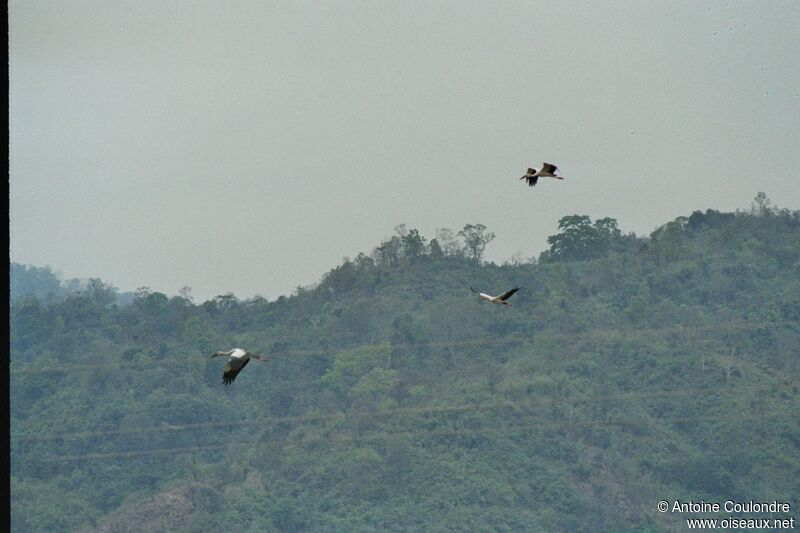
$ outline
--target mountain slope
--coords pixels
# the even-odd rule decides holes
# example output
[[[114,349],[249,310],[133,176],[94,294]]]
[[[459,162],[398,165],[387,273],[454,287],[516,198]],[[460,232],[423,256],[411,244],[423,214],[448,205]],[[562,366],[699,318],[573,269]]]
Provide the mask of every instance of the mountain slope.
[[[89,293],[49,303],[26,297],[12,303],[12,497],[15,531],[36,531],[49,515],[51,529],[135,527],[189,531],[487,531],[681,530],[680,515],[658,513],[655,504],[662,499],[721,501],[732,498],[797,502],[800,491],[798,356],[800,352],[800,214],[768,209],[750,213],[698,212],[664,225],[646,239],[619,233],[613,220],[566,216],[549,249],[535,264],[486,265],[408,232],[328,272],[318,285],[272,302],[223,296],[200,305],[156,293],[140,293],[131,306],[117,307]],[[249,365],[230,388],[220,385],[222,363],[206,359],[212,351],[236,345],[276,355],[273,362]],[[179,525],[153,526],[148,503],[188,485],[202,486],[202,496],[181,508]],[[508,308],[478,301],[468,286],[492,293],[520,286]],[[69,493],[68,499],[41,498],[53,493]]]

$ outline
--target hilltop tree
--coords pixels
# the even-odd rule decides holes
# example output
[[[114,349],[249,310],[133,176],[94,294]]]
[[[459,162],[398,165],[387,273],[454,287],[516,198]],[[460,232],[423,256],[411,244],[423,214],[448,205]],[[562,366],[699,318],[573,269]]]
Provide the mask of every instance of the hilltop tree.
[[[115,300],[117,290],[113,285],[105,283],[101,280],[96,278],[90,278],[86,283],[86,292],[91,299],[98,305],[103,306],[112,304]]]
[[[591,218],[586,215],[572,215],[563,217],[559,221],[558,226],[561,232],[555,235],[548,237],[547,241],[550,245],[546,258],[552,260],[585,260],[606,255],[612,243],[621,239],[621,233],[617,226],[616,219],[605,217],[592,223]]]
[[[680,217],[676,218],[675,220],[661,226],[652,232],[650,236],[652,244],[658,259],[668,261],[677,258],[684,244],[684,239],[687,225],[694,224],[699,224],[698,218],[693,215],[694,218]]]
[[[402,241],[400,237],[396,236],[392,236],[392,237],[382,242],[373,252],[376,264],[383,266],[398,266],[402,247]]]
[[[411,229],[401,237],[402,248],[404,256],[413,261],[418,257],[425,253],[425,238],[421,236],[417,229]]]
[[[436,230],[436,241],[445,256],[459,256],[462,252],[462,246],[458,239],[456,234],[450,228],[443,227]]]
[[[63,291],[60,278],[48,267],[37,267],[30,265],[24,265],[12,262],[10,265],[10,280],[11,292],[10,294],[12,299],[27,295],[32,295],[43,299],[49,296],[60,296]]]
[[[457,234],[465,240],[465,251],[471,258],[477,262],[481,261],[485,248],[495,237],[494,233],[486,231],[486,226],[482,224],[468,224]]]
[[[767,216],[773,213],[774,209],[772,206],[772,203],[764,192],[758,192],[751,206],[751,212],[756,215],[761,216]]]
[[[344,258],[343,263],[330,271],[323,276],[323,284],[335,295],[346,293],[356,288],[359,280],[359,274],[357,270],[356,265],[347,258]]]
[[[431,257],[435,259],[440,259],[444,256],[444,252],[437,239],[435,238],[430,241],[429,246],[429,252]]]

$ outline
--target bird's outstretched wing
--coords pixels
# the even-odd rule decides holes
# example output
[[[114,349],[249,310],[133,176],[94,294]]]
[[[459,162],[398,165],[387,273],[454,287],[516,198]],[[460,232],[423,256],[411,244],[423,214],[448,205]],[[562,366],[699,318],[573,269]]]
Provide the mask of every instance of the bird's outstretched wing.
[[[557,166],[549,163],[543,163],[543,167],[542,171],[545,172],[553,174],[558,170]]]
[[[222,381],[224,385],[232,384],[236,377],[239,373],[248,363],[249,359],[234,359],[229,361],[224,368],[224,371]]]
[[[519,290],[519,288],[514,288],[504,293],[498,297],[499,300],[504,301],[508,300],[513,294]]]
[[[470,286],[471,291],[474,293],[478,293],[478,291],[477,291],[473,288]]]

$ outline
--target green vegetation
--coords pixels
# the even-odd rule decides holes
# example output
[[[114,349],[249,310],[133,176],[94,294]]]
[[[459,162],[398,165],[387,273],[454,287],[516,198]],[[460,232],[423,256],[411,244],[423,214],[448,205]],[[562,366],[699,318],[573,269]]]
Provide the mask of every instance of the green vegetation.
[[[130,303],[133,299],[134,295],[130,293],[119,293],[115,287],[103,283],[100,279],[92,278],[84,280],[76,279],[64,280],[48,267],[39,267],[11,263],[9,275],[10,281],[10,296],[12,300],[32,296],[49,303],[86,292],[98,294],[102,293],[116,303],[123,304]]]
[[[721,501],[729,499],[800,502],[800,365],[800,213],[774,209],[762,195],[750,212],[696,212],[663,225],[646,238],[622,234],[611,218],[564,217],[538,262],[499,265],[481,263],[482,253],[494,236],[478,223],[458,232],[442,229],[430,241],[402,225],[370,254],[349,259],[289,298],[240,300],[229,293],[201,304],[141,289],[128,306],[115,302],[113,288],[96,281],[79,292],[48,300],[33,287],[11,303],[12,521],[14,531],[565,531],[681,531],[680,516],[656,512],[661,499]],[[277,356],[272,362],[248,365],[231,388],[221,386],[222,362],[207,355],[234,346]],[[520,286],[510,308],[477,301],[468,285],[493,293]]]

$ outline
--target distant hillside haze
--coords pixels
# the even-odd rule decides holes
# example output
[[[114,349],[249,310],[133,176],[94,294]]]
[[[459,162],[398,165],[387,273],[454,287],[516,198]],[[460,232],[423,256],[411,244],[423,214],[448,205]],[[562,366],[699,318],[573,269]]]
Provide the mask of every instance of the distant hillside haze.
[[[747,212],[698,211],[663,224],[646,237],[626,234],[612,217],[563,216],[539,258],[488,264],[482,260],[495,235],[478,222],[427,236],[403,224],[370,251],[345,260],[322,276],[318,283],[272,301],[225,294],[199,304],[187,292],[172,296],[142,288],[121,306],[112,285],[94,279],[71,292],[49,268],[11,264],[11,498],[13,531],[165,531],[200,532],[261,531],[684,531],[683,514],[658,512],[659,500],[799,502],[800,491],[800,212],[776,208],[761,194]],[[235,347],[270,355],[272,360],[247,366],[229,387],[222,384],[224,361],[208,355]],[[469,288],[494,295],[519,286],[508,307],[482,301]]]
[[[127,292],[120,293],[116,288],[96,278],[64,280],[48,266],[40,267],[11,262],[9,266],[10,288],[10,298],[14,300],[26,297],[34,297],[41,300],[50,301],[63,298],[83,292],[97,294],[104,293],[104,298],[122,305],[130,303],[135,295]]]
[[[59,278],[49,267],[38,267],[10,262],[10,282],[11,298],[13,299],[25,296],[34,296],[40,299],[46,299],[51,297],[62,296],[64,291]]]

